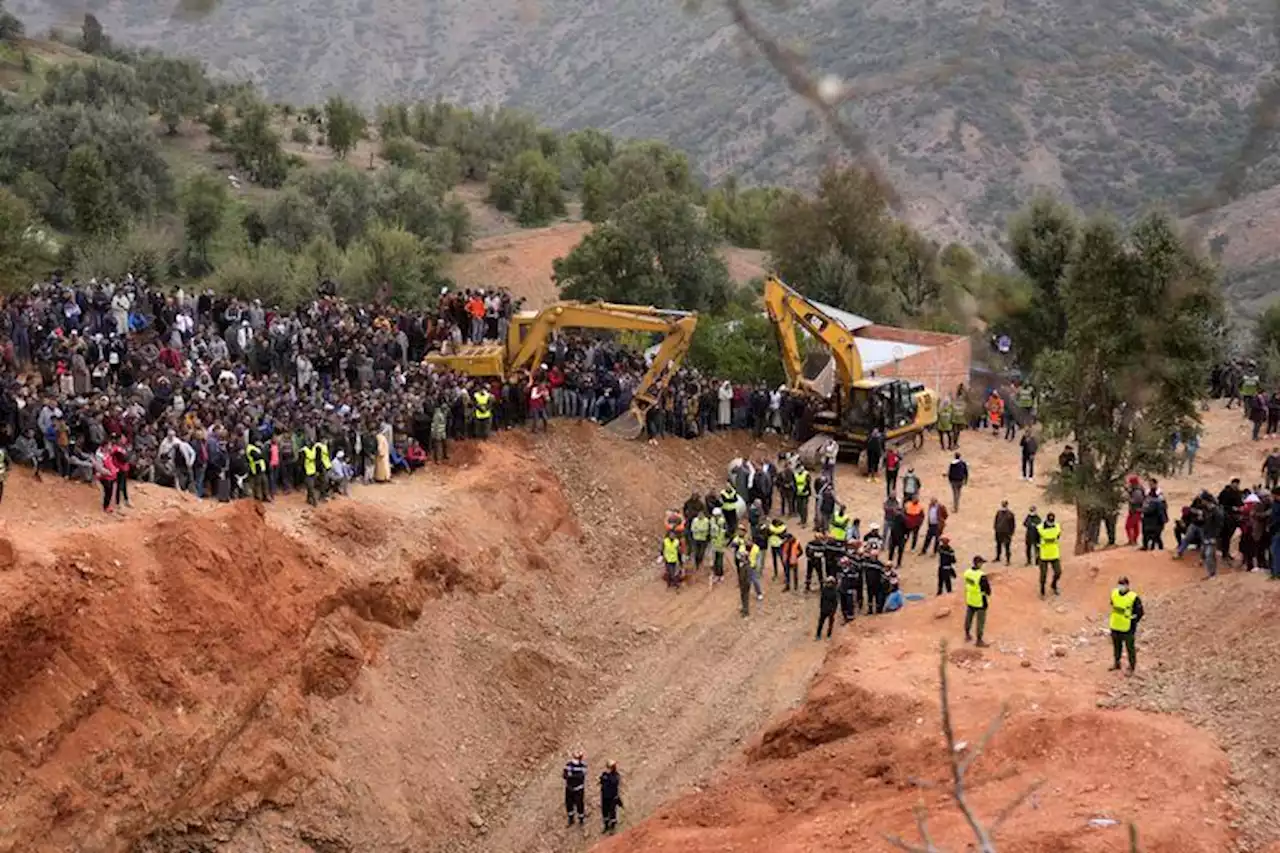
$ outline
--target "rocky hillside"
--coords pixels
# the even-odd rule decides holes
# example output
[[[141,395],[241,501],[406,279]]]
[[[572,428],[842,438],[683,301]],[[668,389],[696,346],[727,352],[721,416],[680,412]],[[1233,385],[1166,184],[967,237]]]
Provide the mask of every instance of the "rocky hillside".
[[[1138,0],[1123,4],[1051,0],[865,0],[847,3],[795,0],[784,14],[757,2],[762,20],[787,42],[803,44],[815,69],[843,77],[858,95],[845,108],[850,118],[868,129],[911,203],[911,220],[940,238],[995,244],[1005,217],[1037,186],[1053,187],[1083,207],[1127,214],[1158,201],[1177,205],[1214,184],[1241,151],[1257,87],[1277,51],[1270,5],[1262,0]],[[92,10],[117,38],[204,58],[216,69],[257,80],[273,98],[312,103],[337,90],[372,105],[381,99],[443,96],[465,102],[523,104],[552,125],[605,127],[625,136],[659,136],[687,149],[709,178],[736,171],[753,179],[803,184],[834,151],[815,117],[785,89],[775,73],[745,47],[718,2],[704,0],[691,10],[675,0],[442,0],[428,4],[398,0],[97,0]],[[10,6],[36,27],[75,23],[84,7],[73,0],[11,0]],[[1244,189],[1255,192],[1280,182],[1280,159],[1271,158],[1251,169]]]

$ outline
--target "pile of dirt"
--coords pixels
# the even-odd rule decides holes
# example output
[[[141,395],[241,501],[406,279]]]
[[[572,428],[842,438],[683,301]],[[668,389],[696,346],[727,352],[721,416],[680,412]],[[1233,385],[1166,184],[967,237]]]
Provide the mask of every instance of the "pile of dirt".
[[[28,562],[19,545],[16,569],[0,576],[0,787],[5,793],[0,811],[0,850],[123,849],[177,815],[241,797],[273,798],[310,773],[316,758],[296,710],[298,696],[292,678],[320,600],[336,581],[330,567],[268,526],[259,507],[245,503],[216,516],[181,516],[115,525],[108,532],[52,537],[53,562]]]
[[[1241,849],[1255,849],[1280,839],[1280,708],[1274,700],[1280,688],[1280,660],[1274,652],[1280,637],[1280,586],[1255,573],[1226,572],[1217,580],[1151,597],[1144,605],[1156,617],[1145,620],[1140,641],[1144,677],[1124,682],[1109,693],[1116,703],[1153,712],[1183,715],[1216,734],[1231,760],[1231,797],[1241,810],[1241,830],[1247,842]]]

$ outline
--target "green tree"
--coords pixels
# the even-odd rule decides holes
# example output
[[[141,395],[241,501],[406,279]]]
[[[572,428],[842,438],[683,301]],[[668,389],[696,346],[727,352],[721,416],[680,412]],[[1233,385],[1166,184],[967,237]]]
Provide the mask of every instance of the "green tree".
[[[25,25],[21,20],[11,13],[0,4],[0,41],[11,41],[22,38],[25,33]]]
[[[296,252],[318,236],[333,240],[333,232],[325,213],[313,199],[295,187],[288,187],[277,195],[262,212],[262,223],[265,236],[289,252]]]
[[[348,153],[353,150],[366,131],[367,121],[364,115],[357,106],[341,97],[334,95],[326,102],[325,113],[326,137],[328,145],[338,159],[345,159]]]
[[[778,348],[777,336],[769,320],[757,312],[736,311],[724,316],[700,317],[686,360],[688,364],[706,375],[724,378],[739,383],[765,382],[770,387],[776,387],[786,381]]]
[[[148,106],[165,123],[169,135],[175,135],[183,118],[198,115],[206,102],[209,84],[202,66],[197,61],[153,55],[145,58],[139,65],[137,71]]]
[[[340,276],[343,285],[356,298],[369,299],[385,297],[398,304],[407,305],[420,303],[439,281],[438,266],[434,254],[414,235],[402,229],[378,223],[370,227],[367,232],[347,253],[347,261]]]
[[[48,261],[49,248],[42,235],[37,221],[28,205],[6,188],[0,186],[0,291],[11,293],[26,289],[43,273]]]
[[[402,136],[390,137],[384,137],[381,146],[380,155],[384,161],[392,165],[406,169],[415,169],[421,165],[421,154],[416,144],[411,140]]]
[[[1061,345],[1041,352],[1033,378],[1043,391],[1039,415],[1049,437],[1073,440],[1080,458],[1074,473],[1056,474],[1052,488],[1075,504],[1077,511],[1077,553],[1089,549],[1102,519],[1116,512],[1123,501],[1122,486],[1126,475],[1165,472],[1173,459],[1168,437],[1177,429],[1185,435],[1199,427],[1199,406],[1218,346],[1214,331],[1223,313],[1221,293],[1214,269],[1180,238],[1172,221],[1159,214],[1142,220],[1126,233],[1111,220],[1094,220],[1072,231],[1078,235],[1058,291],[1067,323]]]
[[[429,176],[418,172],[389,167],[377,174],[374,190],[374,208],[376,217],[385,223],[402,228],[423,240],[436,249],[443,249],[449,244],[449,238],[443,217],[441,200]]]
[[[583,177],[582,194],[582,217],[591,222],[598,223],[606,221],[614,208],[613,201],[616,195],[616,185],[613,174],[607,164],[597,163],[586,170]]]
[[[337,245],[344,249],[361,236],[375,215],[375,181],[364,171],[343,164],[327,170],[316,172],[310,171],[300,172],[291,183],[314,201],[325,214]]]
[[[890,229],[886,260],[888,277],[897,295],[902,312],[909,316],[918,317],[925,316],[938,306],[942,292],[942,284],[937,260],[938,252],[935,245],[909,225],[902,222],[894,222]]]
[[[198,172],[185,183],[181,195],[184,229],[192,271],[198,274],[207,273],[211,268],[209,260],[209,245],[221,226],[228,204],[228,196],[225,183],[212,173]]]
[[[443,220],[448,236],[448,247],[450,252],[457,253],[465,253],[471,248],[473,226],[470,212],[465,203],[459,199],[454,198],[447,203],[443,212]]]
[[[564,298],[631,302],[702,311],[722,311],[728,301],[730,286],[727,270],[718,253],[715,238],[687,197],[668,191],[642,197],[622,207],[611,221],[593,230],[568,256],[553,263],[554,277]]]
[[[125,214],[118,201],[114,186],[110,180],[106,167],[96,149],[88,145],[81,145],[73,150],[68,157],[61,183],[66,189],[66,195],[70,208],[73,227],[81,235],[96,238],[117,234],[125,228]]]
[[[83,106],[103,108],[122,107],[143,102],[144,89],[135,71],[128,66],[106,59],[98,59],[91,62],[55,65],[45,73],[45,84],[40,94],[42,103],[52,106]]]
[[[811,298],[854,312],[865,311],[865,302],[877,302],[888,285],[888,257],[893,232],[886,189],[875,175],[857,167],[827,170],[820,176],[818,191],[813,198],[787,197],[779,203],[766,239],[773,267],[784,281]],[[860,302],[854,295],[861,290],[876,296]],[[834,251],[845,259],[835,265],[829,254]],[[826,275],[817,275],[825,258]],[[876,321],[887,322],[887,317],[870,315]]]
[[[268,106],[260,102],[253,102],[240,111],[239,119],[230,132],[228,143],[239,168],[246,170],[253,181],[265,187],[273,188],[281,186],[288,175],[289,163],[282,149],[279,135],[271,128],[271,114]]]
[[[730,177],[709,193],[706,202],[707,216],[717,234],[734,246],[759,249],[765,246],[766,235],[773,222],[778,205],[792,193],[777,187],[759,187],[739,189],[736,178]]]
[[[1255,348],[1260,352],[1265,353],[1275,351],[1280,351],[1280,303],[1273,303],[1260,314],[1256,322],[1254,335],[1255,341]]]
[[[1062,346],[1067,330],[1067,315],[1060,292],[1068,274],[1068,266],[1076,247],[1079,226],[1072,211],[1051,196],[1041,195],[1033,199],[1029,206],[1014,217],[1009,229],[1010,252],[1018,269],[1028,281],[1031,293],[1022,310],[1010,314],[998,325],[1013,339],[1015,360],[1025,369],[1032,366],[1041,351]]]
[[[532,227],[544,225],[565,212],[565,204],[558,172],[539,150],[525,150],[507,162],[494,175],[490,185],[490,201],[500,210],[514,214],[521,226]]]
[[[206,125],[212,135],[217,138],[221,138],[227,130],[228,122],[226,111],[221,105],[217,105],[209,113],[206,121]]]
[[[87,13],[83,17],[81,44],[82,51],[91,54],[101,54],[110,48],[110,42],[102,26],[93,14]]]

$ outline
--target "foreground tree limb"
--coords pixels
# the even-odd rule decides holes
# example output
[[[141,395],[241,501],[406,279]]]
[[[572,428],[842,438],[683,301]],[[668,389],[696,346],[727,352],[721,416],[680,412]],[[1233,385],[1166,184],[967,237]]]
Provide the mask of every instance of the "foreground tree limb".
[[[968,802],[966,784],[968,772],[981,756],[1001,726],[1008,711],[1004,706],[988,725],[980,739],[970,749],[957,739],[951,711],[947,656],[947,643],[941,645],[939,670],[940,684],[941,725],[950,763],[951,776],[949,793],[956,807],[961,813],[974,837],[978,853],[996,853],[993,837],[1007,819],[1042,786],[1044,780],[1037,780],[999,810],[988,826],[981,820]],[[895,836],[886,836],[886,840],[895,848],[910,853],[943,853],[942,849],[936,846],[928,830],[927,813],[922,806],[916,809],[916,826],[923,844],[913,844]]]

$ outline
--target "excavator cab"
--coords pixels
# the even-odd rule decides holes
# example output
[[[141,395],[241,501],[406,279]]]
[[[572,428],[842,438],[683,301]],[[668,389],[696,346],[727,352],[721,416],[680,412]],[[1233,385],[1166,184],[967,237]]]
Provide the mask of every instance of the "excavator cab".
[[[847,428],[860,433],[868,432],[877,425],[889,435],[913,426],[916,422],[920,406],[916,396],[923,388],[906,380],[872,380],[858,380],[851,389],[851,399],[845,424]]]

